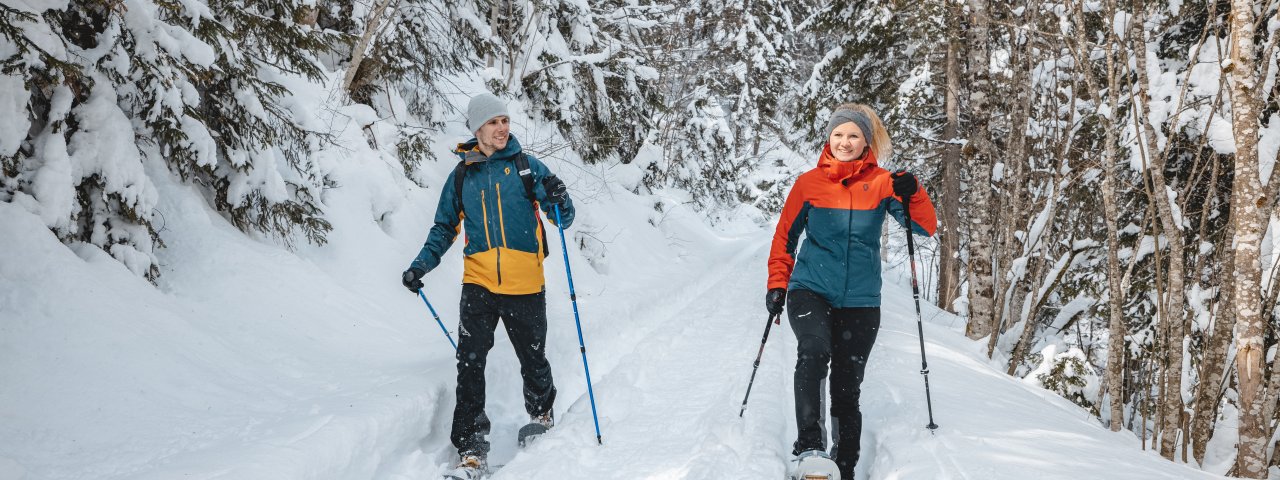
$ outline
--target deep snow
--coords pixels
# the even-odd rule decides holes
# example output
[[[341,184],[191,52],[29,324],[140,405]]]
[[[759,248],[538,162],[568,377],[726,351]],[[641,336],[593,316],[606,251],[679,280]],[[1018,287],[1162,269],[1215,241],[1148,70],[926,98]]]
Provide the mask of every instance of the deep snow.
[[[284,248],[279,240],[243,235],[207,206],[196,189],[171,180],[163,165],[148,164],[158,195],[161,277],[154,287],[94,246],[64,246],[50,233],[36,205],[0,202],[0,435],[0,479],[434,479],[455,460],[448,433],[456,381],[451,347],[421,301],[399,285],[399,276],[425,240],[443,178],[452,168],[443,137],[435,147],[439,159],[410,174],[428,185],[424,190],[408,181],[393,155],[396,130],[379,121],[369,131],[381,151],[370,149],[361,127],[373,113],[365,106],[324,109],[342,147],[323,151],[314,159],[336,183],[322,198],[334,228],[327,245]],[[678,192],[632,193],[647,159],[604,167],[550,155],[539,157],[568,183],[579,213],[567,240],[605,444],[597,446],[558,238],[546,263],[549,318],[548,352],[559,391],[556,427],[524,452],[514,448],[516,430],[525,422],[516,359],[501,328],[487,369],[494,464],[505,465],[493,479],[779,479],[783,476],[795,431],[790,388],[795,342],[786,321],[772,330],[745,417],[737,415],[764,326],[765,263],[772,229],[755,225],[756,211],[719,212],[719,227],[709,229]],[[964,338],[963,321],[926,304],[924,315],[937,433],[927,432],[916,325],[905,266],[900,257],[886,261],[883,324],[863,385],[864,440],[858,479],[1219,478],[1142,451],[1133,434],[1106,432],[1088,413],[1054,394],[1005,375],[984,358],[985,344]],[[462,263],[457,245],[426,279],[426,294],[451,330],[456,328]],[[513,109],[513,130],[526,146],[551,145],[556,135]],[[809,157],[778,157],[787,170],[807,169]]]
[[[290,252],[271,241],[247,239],[206,207],[187,186],[161,185],[167,237],[161,288],[154,288],[93,247],[66,248],[51,235],[39,217],[14,204],[0,204],[0,353],[0,479],[118,478],[436,478],[453,457],[447,431],[455,381],[450,347],[418,298],[399,287],[398,276],[424,238],[437,190],[416,190],[380,222],[369,221],[374,190],[349,181],[327,200],[336,229],[329,245]],[[505,465],[493,478],[781,479],[794,429],[789,385],[795,342],[786,322],[773,329],[745,418],[736,417],[764,325],[762,300],[769,229],[724,236],[702,227],[696,216],[680,208],[657,213],[647,200],[621,190],[584,200],[571,245],[585,233],[599,240],[588,261],[577,247],[570,251],[605,444],[596,446],[560,252],[548,260],[549,352],[560,393],[556,428],[524,452],[510,447],[523,421],[516,361],[502,332],[490,360],[490,414],[494,421],[492,463]],[[1084,411],[1049,392],[1025,384],[994,370],[980,353],[982,345],[963,338],[960,321],[925,305],[926,329],[937,434],[927,432],[914,311],[901,264],[886,268],[884,322],[864,383],[864,453],[857,478],[1217,478],[1144,452],[1132,434],[1107,432]],[[429,297],[452,330],[456,324],[461,263],[456,247],[427,279]]]

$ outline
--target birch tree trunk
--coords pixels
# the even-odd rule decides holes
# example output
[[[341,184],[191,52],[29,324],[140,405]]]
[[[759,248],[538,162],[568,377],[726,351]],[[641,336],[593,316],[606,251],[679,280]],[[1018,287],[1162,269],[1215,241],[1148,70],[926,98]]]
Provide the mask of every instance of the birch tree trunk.
[[[989,128],[990,122],[990,57],[988,48],[990,33],[988,8],[986,0],[972,0],[968,3],[972,23],[968,34],[968,65],[972,84],[969,96],[969,110],[972,118],[968,141],[964,152],[969,158],[968,166],[971,170],[967,204],[970,209],[969,267],[968,271],[969,293],[969,319],[965,335],[975,339],[990,335],[999,335],[994,324],[996,312],[993,270],[994,229],[992,224],[995,213],[992,208],[992,178],[993,158]]]
[[[1119,260],[1119,216],[1117,203],[1118,143],[1115,113],[1119,104],[1119,83],[1116,61],[1117,49],[1123,48],[1123,41],[1114,30],[1109,30],[1103,45],[1106,66],[1105,79],[1107,115],[1100,115],[1099,123],[1104,135],[1103,157],[1100,164],[1103,174],[1101,195],[1103,200],[1106,231],[1108,297],[1107,301],[1108,323],[1108,341],[1104,380],[1109,397],[1109,429],[1119,431],[1124,428],[1125,386],[1125,366],[1128,359],[1125,340],[1126,328],[1123,306],[1127,297],[1125,274]],[[1089,65],[1091,44],[1086,37],[1084,13],[1081,3],[1069,2],[1074,20],[1072,54],[1079,64],[1090,96],[1101,101],[1103,88]],[[1114,3],[1108,2],[1109,15],[1114,16],[1116,9]]]
[[[1032,181],[1028,160],[1027,133],[1032,107],[1030,72],[1034,64],[1029,40],[1019,28],[1010,28],[1005,32],[1010,39],[1008,67],[1013,74],[1009,82],[998,85],[993,81],[992,91],[1015,91],[1011,102],[1006,96],[1004,104],[1011,106],[1012,114],[999,116],[1005,119],[1003,131],[1007,131],[1007,142],[1000,147],[1004,152],[996,168],[1004,172],[1000,179],[993,179],[993,188],[997,194],[992,206],[994,211],[999,212],[995,226],[993,284],[996,293],[993,323],[996,334],[989,336],[988,356],[993,357],[1003,325],[1022,316],[1024,309],[1036,303],[1033,292],[1029,290],[1036,282],[1015,274],[1012,269],[1017,252],[1025,255],[1035,247],[1027,245],[1036,241],[1017,234],[1021,227],[1028,230],[1037,213],[1031,209],[1035,201],[1030,193]],[[1036,24],[1038,8],[1037,2],[1028,2],[1028,8],[1022,19],[1029,24]],[[1021,360],[1016,353],[1010,363],[1009,371],[1015,371]],[[1055,180],[1051,188],[1056,188],[1061,167],[1055,167]],[[1047,230],[1037,238],[1048,238],[1053,235]],[[1010,305],[1024,305],[1015,314]],[[999,279],[1006,279],[1009,285],[1001,285]],[[1024,325],[1033,326],[1034,317]],[[1053,228],[1054,222],[1049,222],[1049,229]]]
[[[942,163],[942,189],[939,201],[941,209],[941,225],[939,263],[938,306],[955,313],[954,301],[959,297],[961,280],[960,275],[960,198],[961,154],[959,140],[959,96],[961,76],[959,65],[959,15],[956,6],[949,6],[948,38],[945,69],[946,75],[945,111],[946,121],[943,135],[946,142],[943,148]]]
[[[1214,425],[1222,395],[1224,378],[1229,366],[1226,358],[1236,322],[1231,302],[1234,295],[1235,282],[1225,281],[1222,286],[1217,314],[1202,356],[1200,377],[1193,405],[1192,423],[1189,429],[1193,456],[1197,463],[1203,464],[1206,447],[1213,433]],[[1225,239],[1225,262],[1221,278],[1229,279],[1234,277],[1235,250],[1231,248],[1232,232],[1229,231]]]
[[[1169,244],[1166,292],[1161,320],[1167,332],[1164,377],[1161,384],[1163,415],[1160,430],[1160,455],[1173,460],[1181,430],[1184,405],[1181,392],[1183,372],[1183,346],[1186,335],[1185,242],[1182,219],[1174,214],[1170,191],[1164,173],[1167,155],[1156,148],[1154,128],[1147,120],[1149,109],[1146,103],[1149,82],[1146,64],[1147,51],[1145,34],[1142,30],[1146,17],[1143,7],[1139,6],[1132,27],[1133,55],[1139,90],[1134,96],[1134,125],[1140,138],[1139,148],[1146,160],[1147,169],[1152,181],[1153,198],[1158,214],[1160,230]]]
[[[1235,229],[1235,282],[1232,303],[1236,317],[1237,379],[1240,397],[1239,448],[1237,460],[1240,475],[1245,478],[1266,478],[1266,445],[1269,419],[1263,416],[1263,384],[1265,319],[1261,311],[1261,281],[1260,246],[1266,227],[1263,208],[1269,201],[1263,194],[1260,178],[1258,151],[1261,86],[1255,69],[1254,18],[1252,0],[1231,0],[1231,56],[1223,71],[1228,77],[1232,109],[1233,134],[1236,146],[1231,213],[1231,219]]]
[[[1105,134],[1104,156],[1102,162],[1103,177],[1102,192],[1107,238],[1108,318],[1108,347],[1105,379],[1110,395],[1110,429],[1114,432],[1120,431],[1123,425],[1124,390],[1123,371],[1127,355],[1124,336],[1126,329],[1123,307],[1127,294],[1122,282],[1123,273],[1119,258],[1120,249],[1118,227],[1120,219],[1116,202],[1117,190],[1117,135],[1114,126],[1114,113],[1108,113],[1102,123]],[[1108,37],[1112,40],[1107,42],[1106,53],[1109,112],[1115,112],[1119,102],[1114,53],[1113,49],[1117,46],[1113,35]]]

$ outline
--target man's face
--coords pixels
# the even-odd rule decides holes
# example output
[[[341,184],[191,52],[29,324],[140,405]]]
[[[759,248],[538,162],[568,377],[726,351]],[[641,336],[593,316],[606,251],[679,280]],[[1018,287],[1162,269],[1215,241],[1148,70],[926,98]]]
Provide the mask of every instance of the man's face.
[[[488,155],[503,149],[509,141],[510,121],[509,117],[504,115],[493,118],[488,121],[476,132],[476,136],[482,150]]]

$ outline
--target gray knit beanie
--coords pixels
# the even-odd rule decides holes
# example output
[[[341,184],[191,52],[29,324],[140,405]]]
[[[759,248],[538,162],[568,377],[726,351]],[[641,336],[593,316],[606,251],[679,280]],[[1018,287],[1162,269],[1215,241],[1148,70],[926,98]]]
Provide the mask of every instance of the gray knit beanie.
[[[864,140],[869,144],[873,135],[870,118],[863,112],[856,110],[845,108],[843,109],[838,109],[831,114],[825,133],[827,138],[829,139],[834,129],[843,123],[852,122],[856,124],[861,130]]]
[[[494,95],[487,93],[482,93],[472,98],[468,104],[466,120],[468,129],[473,133],[477,131],[487,122],[491,119],[501,116],[509,116],[508,110],[506,104]]]

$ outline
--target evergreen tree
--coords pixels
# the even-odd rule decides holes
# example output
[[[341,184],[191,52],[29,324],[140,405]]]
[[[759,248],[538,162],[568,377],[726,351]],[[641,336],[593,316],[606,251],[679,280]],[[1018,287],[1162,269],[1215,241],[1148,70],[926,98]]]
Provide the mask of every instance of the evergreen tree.
[[[218,53],[207,76],[195,81],[200,100],[197,116],[218,142],[217,164],[209,165],[187,161],[169,162],[180,174],[214,190],[214,206],[228,214],[231,221],[243,230],[260,230],[288,241],[294,229],[299,229],[310,242],[323,243],[331,225],[323,219],[318,198],[327,181],[309,156],[325,139],[325,134],[308,128],[284,105],[290,91],[279,82],[291,74],[319,83],[324,73],[315,55],[332,50],[341,39],[337,33],[321,31],[295,21],[306,5],[303,0],[210,0],[209,11],[219,24],[195,35],[216,48]]]
[[[153,249],[160,243],[152,222],[158,195],[145,169],[127,113],[121,108],[112,75],[129,68],[129,62],[123,61],[120,40],[124,30],[122,11],[98,3],[72,3],[55,10],[37,11],[4,7],[3,32],[15,47],[2,62],[5,77],[23,81],[9,85],[24,102],[13,102],[14,111],[4,113],[20,119],[25,128],[5,132],[3,200],[16,202],[39,214],[53,233],[66,243],[88,243],[101,248],[136,273],[153,279],[159,274]]]
[[[830,2],[819,7],[801,23],[804,50],[817,59],[800,86],[794,110],[789,112],[796,130],[789,140],[796,145],[821,145],[827,139],[821,138],[827,116],[836,105],[848,102],[867,104],[880,113],[897,144],[895,149],[901,153],[911,150],[908,135],[937,135],[941,129],[942,88],[932,88],[945,79],[931,73],[930,62],[940,63],[945,49],[943,24],[945,1],[908,2],[903,0],[865,0],[856,2]],[[924,125],[911,123],[918,116],[927,120]]]
[[[704,209],[756,202],[763,192],[748,181],[759,162],[761,139],[780,136],[781,127],[779,107],[789,95],[787,86],[795,67],[791,45],[793,35],[790,8],[785,2],[770,0],[707,0],[683,5],[672,14],[677,20],[667,27],[666,55],[662,60],[665,69],[663,85],[667,106],[659,121],[659,134],[656,140],[663,148],[663,162],[649,165],[646,183],[650,185],[669,184],[691,191],[696,204]]]
[[[260,2],[217,0],[207,3],[132,1],[120,3],[77,2],[40,12],[4,7],[0,30],[17,47],[1,62],[6,76],[23,78],[29,131],[4,155],[4,199],[28,203],[65,242],[85,242],[101,247],[135,272],[153,280],[159,274],[154,249],[162,244],[153,224],[158,195],[146,166],[151,159],[205,190],[212,205],[243,231],[261,231],[289,242],[298,230],[311,242],[322,243],[330,225],[322,218],[318,198],[327,181],[308,155],[324,142],[324,134],[306,128],[288,106],[291,93],[281,82],[290,77],[319,83],[323,73],[315,55],[329,50],[341,37],[298,23],[294,17],[305,10],[303,2],[290,0]]]
[[[401,130],[397,151],[406,171],[412,171],[420,159],[431,154],[427,142],[430,134],[440,131],[445,107],[441,101],[443,84],[449,76],[480,68],[485,57],[493,55],[500,47],[488,33],[488,26],[467,19],[479,19],[477,2],[465,0],[395,0],[388,3],[387,11],[376,25],[369,21],[373,12],[355,13],[352,1],[321,2],[318,23],[321,27],[347,33],[355,39],[370,34],[366,53],[358,65],[348,92],[353,100],[374,107],[382,117],[392,119]],[[348,58],[355,58],[354,52],[347,48],[340,51]],[[396,111],[394,107],[402,101],[408,111]],[[365,30],[375,28],[371,34]]]
[[[590,164],[611,158],[627,163],[634,158],[653,127],[653,113],[658,101],[656,88],[657,73],[642,50],[646,36],[648,10],[625,0],[587,2],[553,0],[521,3],[522,8],[511,8],[499,14],[498,36],[516,39],[508,43],[503,75],[491,82],[501,89],[519,89],[536,114],[555,124],[577,153]]]

